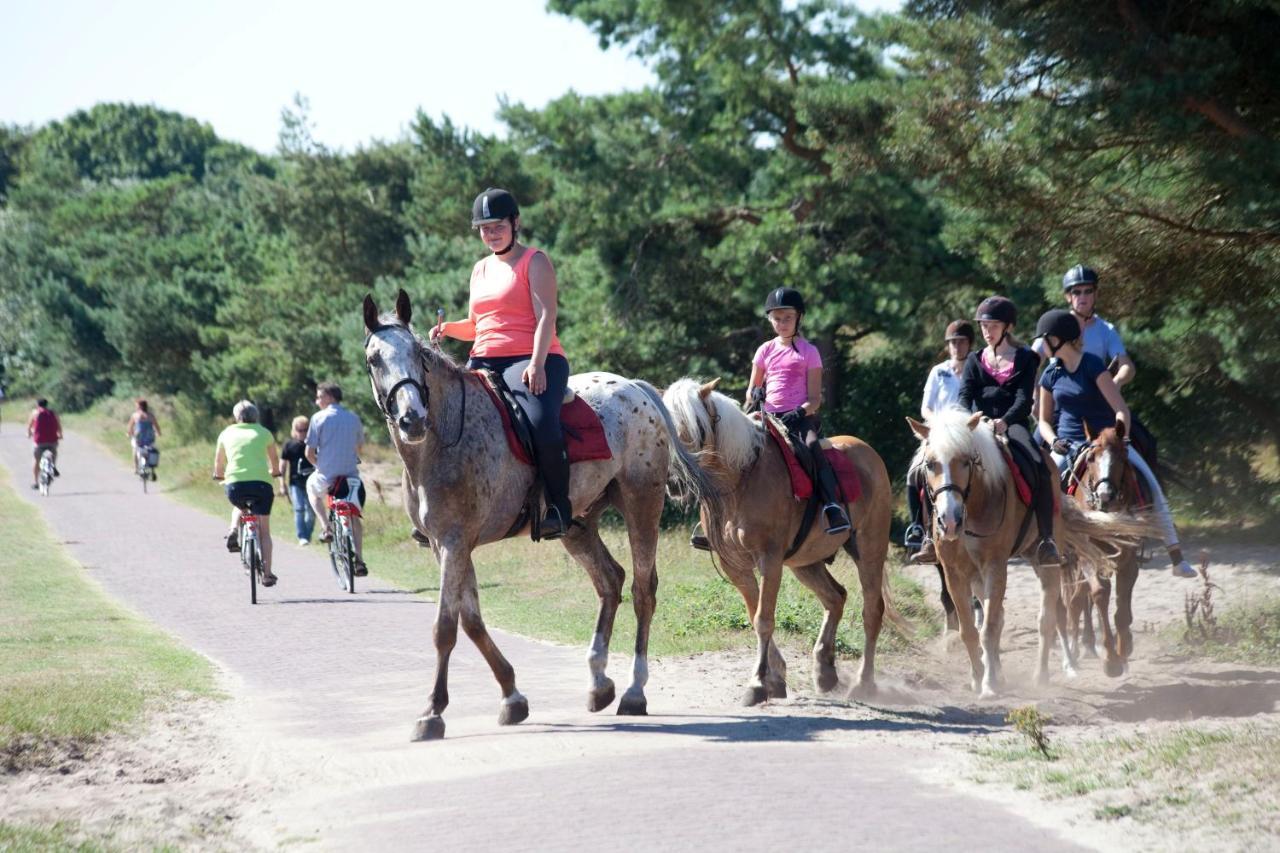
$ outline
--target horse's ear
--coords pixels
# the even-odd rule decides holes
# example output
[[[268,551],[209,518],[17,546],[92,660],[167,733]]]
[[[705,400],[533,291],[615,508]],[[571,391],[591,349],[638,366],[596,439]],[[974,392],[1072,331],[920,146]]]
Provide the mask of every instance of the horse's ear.
[[[1083,424],[1085,436],[1088,443],[1093,443],[1094,437],[1088,424],[1086,420]]]
[[[409,326],[412,313],[409,296],[402,287],[398,292],[395,307],[396,313],[398,318],[404,325]]]
[[[1117,421],[1115,427],[1115,431],[1118,438],[1123,441],[1126,434],[1126,425],[1124,421]]]
[[[969,430],[972,431],[976,429],[983,419],[984,415],[980,412],[976,412],[968,419],[967,424]]]
[[[908,416],[905,418],[911,430],[917,437],[923,441],[928,439],[931,427]]]
[[[717,388],[720,378],[718,377],[702,385],[699,390],[699,397],[704,400]]]
[[[366,331],[370,333],[378,327],[378,310],[371,295],[366,294],[363,304],[363,308],[364,320]]]

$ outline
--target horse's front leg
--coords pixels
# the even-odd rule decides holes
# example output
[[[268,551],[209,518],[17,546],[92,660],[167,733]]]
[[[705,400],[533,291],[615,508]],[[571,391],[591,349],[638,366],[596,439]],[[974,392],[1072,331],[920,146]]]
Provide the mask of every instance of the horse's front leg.
[[[979,648],[979,639],[973,610],[969,607],[956,607],[956,613],[960,634],[970,661],[971,669],[971,688],[975,693],[981,690],[984,670],[984,666]],[[952,545],[948,550],[950,554],[942,555],[947,587],[953,600],[964,601],[971,595],[971,586],[968,574],[972,566],[960,566],[959,547]],[[990,620],[990,613],[985,613],[985,619]]]
[[[1116,600],[1115,627],[1117,639],[1117,653],[1122,663],[1122,672],[1127,671],[1129,659],[1133,649],[1133,639],[1131,629],[1133,618],[1132,605],[1134,588],[1138,577],[1137,553],[1132,549],[1127,549],[1121,558],[1116,571]]]
[[[993,698],[1002,685],[1002,670],[1000,658],[1000,642],[1004,619],[1003,609],[1007,580],[1007,565],[997,564],[989,569],[984,577],[983,599],[984,603],[984,618],[981,635],[982,654],[984,669],[981,693],[982,698]]]
[[[761,588],[759,602],[753,620],[757,635],[758,643],[756,667],[743,702],[747,706],[759,704],[770,698],[786,698],[785,674],[775,671],[770,662],[775,656],[781,657],[773,645],[776,605],[782,570],[782,563],[776,555],[764,555],[757,559],[757,567],[761,577]]]
[[[1112,631],[1110,605],[1112,584],[1109,578],[1103,578],[1094,576],[1090,585],[1090,600],[1093,607],[1098,613],[1105,655],[1103,667],[1105,674],[1110,677],[1117,677],[1123,674],[1123,662],[1118,653],[1116,634]]]
[[[1070,675],[1075,673],[1075,658],[1068,644],[1065,626],[1059,618],[1059,611],[1061,603],[1061,571],[1059,567],[1037,567],[1035,569],[1042,588],[1042,595],[1039,619],[1039,634],[1038,659],[1035,677],[1037,684],[1044,685],[1049,684],[1050,676],[1048,660],[1050,651],[1056,634],[1060,639],[1061,651],[1064,657],[1064,667]]]
[[[454,551],[437,550],[441,571],[441,590],[433,632],[433,640],[436,652],[434,684],[430,703],[416,722],[411,740],[416,741],[442,739],[446,730],[442,715],[449,702],[447,685],[449,659],[456,644],[458,620],[456,609],[461,598],[460,575],[464,572]]]

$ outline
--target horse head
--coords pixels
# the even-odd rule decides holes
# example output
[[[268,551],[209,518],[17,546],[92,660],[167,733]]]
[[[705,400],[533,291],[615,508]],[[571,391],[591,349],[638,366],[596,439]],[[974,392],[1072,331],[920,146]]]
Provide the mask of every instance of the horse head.
[[[412,445],[420,443],[427,437],[428,421],[430,360],[425,346],[410,327],[412,311],[408,295],[402,288],[398,294],[393,314],[380,315],[371,296],[366,296],[363,305],[366,334],[365,349],[366,363],[375,400],[388,423],[395,429],[401,442]]]
[[[963,530],[967,503],[974,485],[988,486],[1002,475],[1002,463],[989,428],[983,427],[984,432],[978,432],[983,416],[948,410],[937,414],[926,424],[907,418],[910,429],[922,442],[918,457],[925,476],[926,493],[933,510],[933,520],[941,541],[954,541]]]
[[[1086,490],[1086,498],[1091,508],[1104,512],[1110,512],[1123,507],[1126,497],[1125,485],[1127,481],[1129,464],[1123,423],[1115,427],[1104,429],[1096,436],[1088,436],[1090,442],[1082,451],[1085,458],[1085,465],[1081,480]]]

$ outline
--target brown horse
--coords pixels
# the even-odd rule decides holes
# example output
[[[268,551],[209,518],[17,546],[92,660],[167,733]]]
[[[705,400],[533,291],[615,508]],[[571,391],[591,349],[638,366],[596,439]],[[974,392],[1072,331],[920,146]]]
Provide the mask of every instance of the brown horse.
[[[990,423],[979,415],[947,410],[936,415],[927,426],[907,417],[910,427],[924,445],[921,449],[937,549],[952,600],[965,601],[973,591],[982,593],[984,618],[980,643],[971,609],[957,608],[961,635],[971,661],[972,689],[985,697],[994,696],[1002,682],[1000,650],[1008,560],[1021,554],[1034,555],[1037,540],[1030,508],[1020,503],[1011,472]],[[1084,560],[1109,566],[1109,557],[1094,540],[1132,542],[1149,532],[1145,521],[1082,510],[1068,501],[1055,520],[1055,539]],[[1074,655],[1066,639],[1065,620],[1060,620],[1061,571],[1057,566],[1035,566],[1041,589],[1037,684],[1049,681],[1048,657],[1056,633],[1068,674],[1074,673]]]
[[[892,496],[889,478],[880,456],[866,443],[849,436],[833,436],[829,442],[846,455],[860,475],[863,492],[857,501],[847,506],[853,530],[828,536],[819,518],[793,556],[784,556],[799,530],[806,505],[793,498],[786,463],[760,422],[747,417],[735,402],[714,390],[717,380],[702,385],[687,377],[676,382],[663,394],[681,441],[698,455],[699,461],[716,485],[720,502],[703,502],[702,523],[727,576],[742,596],[758,637],[758,658],[743,701],[748,705],[786,696],[785,663],[773,640],[776,603],[784,562],[821,602],[825,616],[813,651],[815,687],[828,692],[839,684],[835,664],[836,636],[848,594],[827,569],[827,562],[843,546],[857,564],[863,596],[864,652],[856,690],[865,696],[875,692],[874,667],[877,640],[886,614],[905,632],[910,628],[893,608],[883,568],[888,548]]]
[[[528,700],[516,689],[514,670],[496,646],[481,617],[472,552],[481,545],[516,534],[512,528],[533,485],[534,469],[518,461],[509,449],[501,416],[476,376],[452,363],[445,355],[425,345],[410,328],[411,306],[401,289],[394,314],[380,316],[371,297],[364,301],[365,351],[373,392],[405,469],[405,508],[417,532],[429,541],[441,568],[441,588],[434,633],[437,669],[429,706],[415,724],[413,740],[443,738],[449,658],[456,643],[459,622],[488,663],[503,693],[498,724],[516,724],[528,716]],[[625,573],[601,540],[597,523],[607,507],[614,506],[626,522],[633,565],[632,593],[637,625],[631,684],[619,702],[618,714],[646,714],[647,643],[656,600],[658,527],[671,465],[699,496],[709,487],[695,459],[680,446],[671,419],[655,389],[646,383],[601,372],[571,376],[569,384],[599,415],[613,458],[573,464],[569,494],[578,514],[562,545],[589,574],[600,600],[595,630],[587,658],[591,680],[587,709],[598,712],[615,698],[614,682],[604,674],[615,616],[621,600]]]
[[[1069,637],[1074,647],[1080,647],[1080,627],[1083,620],[1083,648],[1095,658],[1097,653],[1092,611],[1097,610],[1105,652],[1104,673],[1115,678],[1124,673],[1133,647],[1132,631],[1132,596],[1138,573],[1138,549],[1136,545],[1121,543],[1110,562],[1112,569],[1078,560],[1064,573]],[[1081,507],[1102,512],[1128,514],[1136,507],[1140,499],[1135,492],[1136,481],[1124,441],[1123,424],[1101,431],[1096,437],[1088,436],[1089,443],[1081,450],[1079,476],[1071,475],[1073,498]],[[1109,608],[1112,585],[1111,574],[1115,577],[1117,593],[1113,632]]]

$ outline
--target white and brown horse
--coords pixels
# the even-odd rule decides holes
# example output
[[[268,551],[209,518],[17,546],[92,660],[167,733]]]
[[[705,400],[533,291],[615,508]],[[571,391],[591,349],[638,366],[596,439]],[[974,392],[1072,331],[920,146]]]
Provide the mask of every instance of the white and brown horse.
[[[910,427],[922,442],[921,450],[937,550],[952,600],[967,601],[971,593],[983,601],[984,619],[980,642],[972,611],[965,607],[956,608],[961,636],[970,657],[972,689],[985,697],[994,696],[1001,684],[1000,639],[1004,621],[1004,603],[1008,560],[1017,555],[1034,555],[1037,538],[1031,509],[1019,501],[1013,476],[991,426],[981,415],[948,410],[937,414],[927,425],[907,417]],[[1111,565],[1111,556],[1121,544],[1132,544],[1151,531],[1148,521],[1084,510],[1066,501],[1055,521],[1055,539],[1067,552],[1095,565]],[[1049,681],[1048,658],[1056,634],[1062,651],[1064,670],[1073,675],[1076,660],[1067,639],[1065,619],[1060,619],[1061,572],[1058,567],[1035,566],[1041,589],[1037,684]]]
[[[815,687],[823,692],[836,688],[835,644],[847,594],[827,569],[827,561],[843,546],[857,563],[863,599],[864,652],[856,691],[864,695],[873,694],[876,644],[886,614],[905,632],[910,628],[893,609],[884,570],[888,547],[892,497],[889,477],[880,456],[866,443],[849,436],[834,436],[828,440],[851,461],[861,480],[862,495],[846,508],[854,525],[852,531],[828,536],[819,517],[793,555],[785,556],[800,528],[806,505],[793,498],[786,462],[760,422],[747,416],[734,401],[714,390],[717,381],[703,384],[687,377],[671,385],[663,395],[682,442],[698,459],[719,493],[719,501],[703,502],[702,524],[728,578],[741,593],[758,638],[757,660],[743,702],[748,705],[786,696],[785,663],[773,640],[776,602],[784,563],[821,602],[825,616],[813,651]]]
[[[488,662],[502,691],[499,724],[515,724],[528,717],[528,702],[516,688],[514,670],[496,646],[481,617],[472,553],[478,546],[508,537],[532,486],[535,469],[516,460],[508,446],[503,419],[477,377],[422,341],[412,330],[410,298],[401,289],[393,314],[380,316],[371,297],[364,301],[365,353],[374,396],[387,421],[391,439],[404,463],[406,510],[415,529],[429,540],[441,568],[441,589],[434,631],[437,661],[430,703],[415,724],[413,740],[443,737],[449,657],[456,643],[458,622]],[[564,548],[587,570],[599,597],[599,611],[588,657],[591,682],[587,707],[593,712],[607,707],[615,697],[614,684],[605,673],[615,614],[621,602],[625,572],[602,542],[598,529],[599,516],[612,505],[626,521],[633,566],[632,592],[637,625],[631,683],[618,705],[618,714],[646,714],[647,648],[657,589],[656,556],[660,517],[671,467],[700,496],[707,481],[693,458],[681,447],[669,416],[656,390],[646,383],[606,373],[587,373],[571,377],[568,384],[600,417],[611,454],[611,459],[576,463],[571,468],[570,497],[577,519],[563,539]]]

